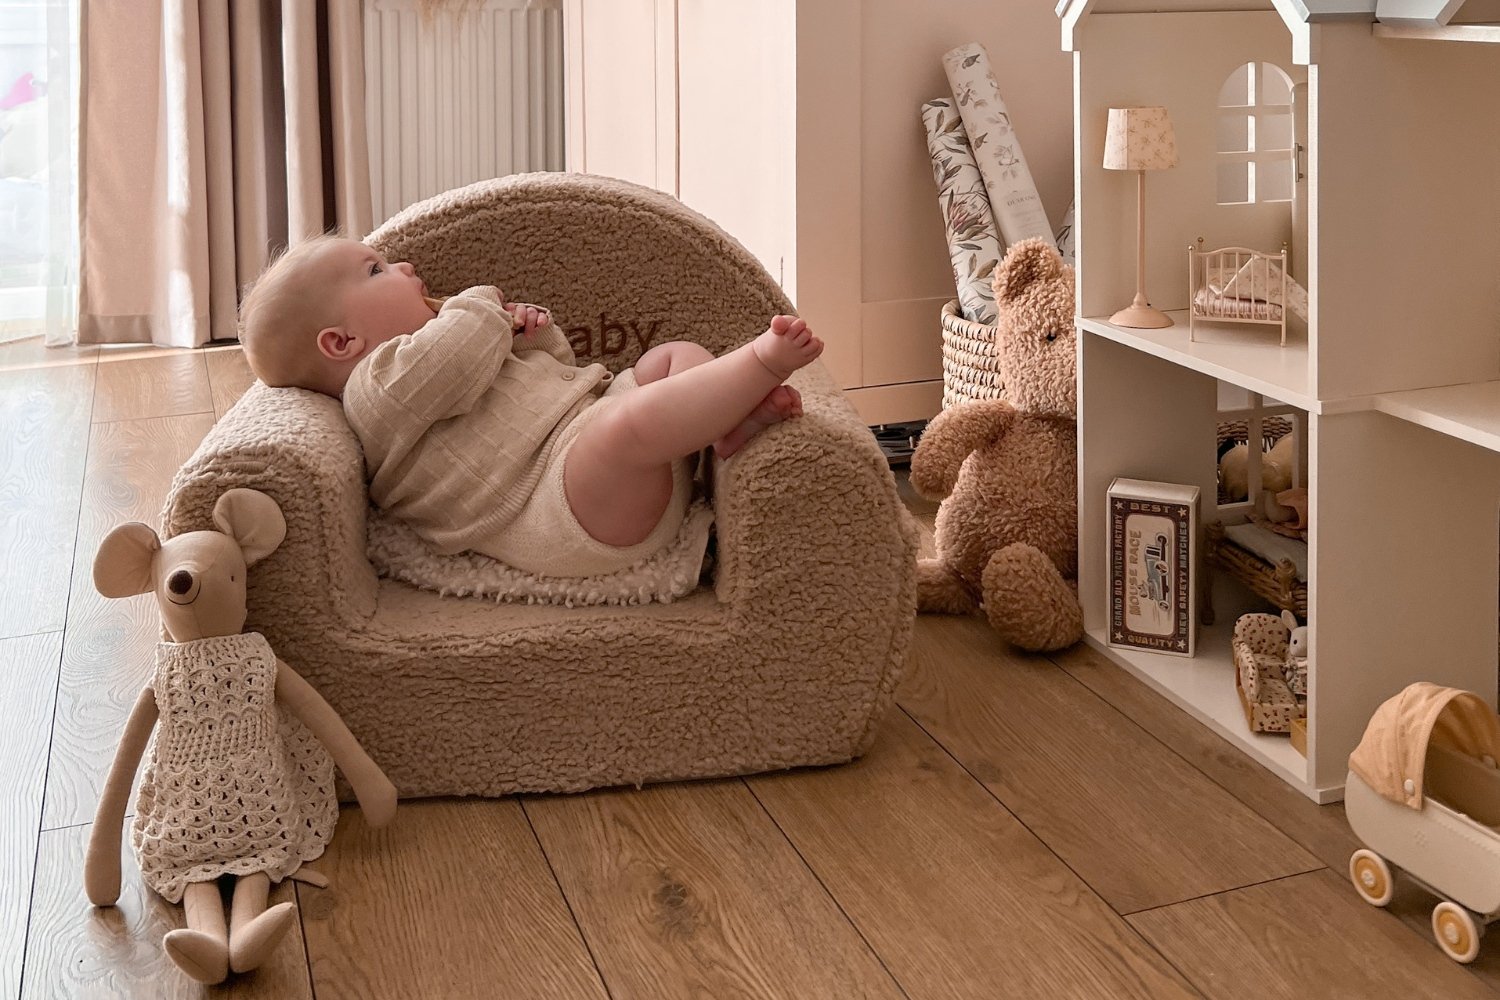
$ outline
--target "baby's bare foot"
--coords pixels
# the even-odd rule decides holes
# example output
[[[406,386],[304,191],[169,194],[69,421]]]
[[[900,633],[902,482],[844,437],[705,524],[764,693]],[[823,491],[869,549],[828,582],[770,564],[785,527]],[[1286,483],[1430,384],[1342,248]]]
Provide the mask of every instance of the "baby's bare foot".
[[[769,329],[755,340],[751,345],[757,357],[766,368],[783,380],[821,355],[824,346],[822,341],[812,334],[805,321],[796,317],[780,315],[773,318]]]
[[[802,415],[801,394],[793,387],[782,385],[772,390],[743,422],[714,444],[715,453],[722,458],[730,457],[759,432],[774,424],[790,418]]]

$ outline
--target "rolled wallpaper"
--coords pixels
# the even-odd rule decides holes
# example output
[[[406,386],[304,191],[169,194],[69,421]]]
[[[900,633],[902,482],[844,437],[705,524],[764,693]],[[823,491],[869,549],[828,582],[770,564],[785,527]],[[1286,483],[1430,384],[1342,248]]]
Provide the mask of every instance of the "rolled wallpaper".
[[[1072,267],[1076,265],[1075,201],[1070,203],[1061,226],[1056,234],[1056,246],[1065,263]]]
[[[1055,237],[1026,163],[983,45],[976,42],[948,51],[943,57],[944,67],[973,150],[974,157],[985,185],[1002,240],[1007,247],[1027,238],[1038,237],[1052,243]]]
[[[1003,253],[989,200],[960,115],[950,99],[938,99],[922,104],[921,116],[926,132],[950,253],[960,310],[964,319],[983,324],[994,324],[997,316],[992,285],[993,272]]]

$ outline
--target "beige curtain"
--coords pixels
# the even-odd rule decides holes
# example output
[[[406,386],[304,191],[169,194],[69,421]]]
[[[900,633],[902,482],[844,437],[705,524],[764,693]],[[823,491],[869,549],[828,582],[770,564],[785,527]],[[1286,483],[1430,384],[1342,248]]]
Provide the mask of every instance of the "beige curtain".
[[[152,342],[179,347],[235,338],[239,290],[257,275],[273,250],[334,227],[357,239],[368,233],[372,219],[364,113],[361,0],[86,0],[82,17],[79,176],[80,248],[79,338],[82,343]]]

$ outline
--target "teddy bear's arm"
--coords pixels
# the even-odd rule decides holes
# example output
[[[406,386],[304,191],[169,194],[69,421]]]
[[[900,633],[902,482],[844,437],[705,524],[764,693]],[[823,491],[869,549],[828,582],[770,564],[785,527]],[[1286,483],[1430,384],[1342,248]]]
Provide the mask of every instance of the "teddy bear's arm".
[[[121,881],[120,848],[125,811],[133,779],[158,718],[158,709],[153,688],[148,685],[142,690],[128,718],[97,808],[85,859],[84,876],[86,895],[95,906],[112,906],[118,899]]]
[[[919,494],[931,500],[942,500],[951,493],[963,462],[972,451],[1003,436],[1013,423],[1016,411],[1010,403],[997,399],[967,402],[940,412],[927,426],[911,459],[910,481]]]
[[[276,699],[295,715],[326,748],[336,764],[348,779],[370,826],[379,827],[388,823],[395,815],[397,794],[395,787],[365,751],[337,713],[315,689],[282,660],[277,658]]]

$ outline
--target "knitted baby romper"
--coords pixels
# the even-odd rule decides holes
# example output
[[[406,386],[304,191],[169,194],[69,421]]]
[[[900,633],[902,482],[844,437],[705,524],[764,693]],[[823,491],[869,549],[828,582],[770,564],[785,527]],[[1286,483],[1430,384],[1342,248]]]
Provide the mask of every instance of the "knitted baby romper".
[[[264,871],[276,883],[321,854],[332,835],[337,819],[333,763],[327,751],[298,720],[275,704],[276,658],[267,641],[257,632],[157,644],[153,690],[160,714],[137,802],[131,838],[144,881],[170,902],[180,902],[187,884]]]

